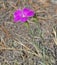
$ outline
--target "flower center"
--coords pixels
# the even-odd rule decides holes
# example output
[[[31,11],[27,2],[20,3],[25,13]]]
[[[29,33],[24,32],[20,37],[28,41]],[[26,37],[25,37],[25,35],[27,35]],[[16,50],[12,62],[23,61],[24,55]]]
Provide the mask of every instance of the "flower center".
[[[23,16],[24,17],[25,17],[24,13]]]

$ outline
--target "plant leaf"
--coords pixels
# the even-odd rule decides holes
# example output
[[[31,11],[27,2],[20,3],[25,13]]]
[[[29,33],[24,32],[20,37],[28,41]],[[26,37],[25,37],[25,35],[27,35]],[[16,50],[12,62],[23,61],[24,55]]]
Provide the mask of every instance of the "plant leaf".
[[[29,24],[30,23],[26,22],[23,24],[28,28],[29,28]]]
[[[32,21],[36,23],[37,23],[38,19],[36,18],[32,18]]]

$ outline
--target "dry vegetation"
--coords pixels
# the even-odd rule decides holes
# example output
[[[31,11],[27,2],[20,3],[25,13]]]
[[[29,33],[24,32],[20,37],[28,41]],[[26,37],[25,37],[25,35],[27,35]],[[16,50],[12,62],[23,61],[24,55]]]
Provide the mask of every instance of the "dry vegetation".
[[[57,5],[52,3],[51,4],[51,0],[0,0],[0,65],[57,65]],[[37,24],[35,23],[31,20],[29,20],[29,27],[30,25],[29,29],[24,26],[24,24],[19,22],[20,23],[14,23],[13,20],[13,13],[16,9],[20,8],[24,8],[25,7],[29,7],[35,11],[37,19]]]

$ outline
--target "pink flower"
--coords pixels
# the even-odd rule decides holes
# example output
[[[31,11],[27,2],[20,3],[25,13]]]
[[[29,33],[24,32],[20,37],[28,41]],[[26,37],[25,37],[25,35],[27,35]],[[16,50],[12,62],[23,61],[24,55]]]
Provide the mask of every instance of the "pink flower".
[[[13,17],[15,22],[26,22],[29,18],[34,16],[35,12],[34,14],[34,11],[28,8],[25,8],[22,10],[19,9],[15,11]]]

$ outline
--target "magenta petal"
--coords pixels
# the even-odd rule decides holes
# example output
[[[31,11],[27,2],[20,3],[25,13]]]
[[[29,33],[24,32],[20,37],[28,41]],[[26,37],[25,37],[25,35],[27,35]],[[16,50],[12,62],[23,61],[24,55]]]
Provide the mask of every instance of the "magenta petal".
[[[36,14],[32,11],[31,11],[26,15],[29,17],[35,16],[33,15]]]
[[[19,22],[21,19],[21,17],[14,17],[14,22]]]
[[[28,12],[29,14],[30,10],[29,8],[25,8],[24,7],[23,12],[27,14]]]
[[[24,8],[23,11],[23,12],[26,17],[30,17],[34,16],[34,11],[28,8]]]
[[[20,10],[16,10],[13,15],[14,21],[15,22],[21,21],[20,20],[22,15],[22,11]],[[21,13],[21,14],[20,15],[20,13]]]
[[[22,11],[20,10],[16,10],[14,13],[14,17],[17,16],[22,16]],[[21,14],[20,15],[20,13],[21,13]]]
[[[22,19],[21,17],[21,22],[25,22],[29,19],[27,17],[23,17]]]

